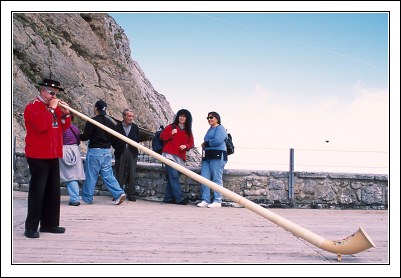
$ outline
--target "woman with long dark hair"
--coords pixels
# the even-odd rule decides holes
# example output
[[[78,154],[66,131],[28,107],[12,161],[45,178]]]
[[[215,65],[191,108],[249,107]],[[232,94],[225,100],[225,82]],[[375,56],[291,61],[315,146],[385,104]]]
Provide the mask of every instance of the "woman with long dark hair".
[[[185,165],[187,151],[194,147],[194,139],[192,131],[192,117],[190,112],[186,109],[182,109],[177,112],[173,123],[166,126],[160,135],[160,139],[164,142],[162,153],[163,156],[183,166]],[[188,204],[188,198],[183,197],[182,189],[179,180],[181,173],[175,169],[167,165],[166,164],[167,176],[168,177],[166,190],[163,202],[168,203],[173,203],[184,205]]]

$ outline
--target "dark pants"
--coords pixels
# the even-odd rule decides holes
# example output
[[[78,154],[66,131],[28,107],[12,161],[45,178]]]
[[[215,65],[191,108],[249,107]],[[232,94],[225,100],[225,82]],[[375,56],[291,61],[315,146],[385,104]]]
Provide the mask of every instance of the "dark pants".
[[[134,157],[132,153],[130,152],[128,148],[125,148],[120,158],[115,160],[116,172],[116,178],[119,183],[121,187],[127,186],[125,189],[128,195],[135,195],[135,181],[137,162],[137,157]]]
[[[25,223],[25,229],[37,231],[39,224],[43,227],[59,227],[60,211],[60,177],[59,162],[58,158],[52,159],[45,159],[27,158],[27,160],[31,177],[29,185],[28,202],[28,208],[27,217]]]

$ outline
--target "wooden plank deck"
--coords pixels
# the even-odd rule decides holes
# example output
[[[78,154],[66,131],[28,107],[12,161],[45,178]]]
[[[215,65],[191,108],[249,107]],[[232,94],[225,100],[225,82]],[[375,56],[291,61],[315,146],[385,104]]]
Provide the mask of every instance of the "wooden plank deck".
[[[199,208],[194,204],[183,206],[139,199],[135,202],[127,201],[118,206],[113,205],[110,196],[95,196],[95,203],[92,205],[82,204],[76,208],[68,205],[68,196],[61,196],[61,225],[67,229],[65,234],[40,233],[40,239],[29,239],[24,236],[24,223],[26,215],[27,192],[13,191],[12,266],[36,264],[68,264],[77,265],[86,264],[163,265],[224,265],[228,264],[243,265],[331,265],[335,264],[346,265],[389,265],[389,257],[388,210],[322,210],[300,209],[269,209],[273,212],[327,239],[334,240],[345,238],[355,232],[361,225],[377,246],[357,254],[342,256],[342,262],[338,262],[336,254],[330,253],[296,237],[270,221],[244,208],[224,207],[215,209]],[[207,276],[212,273],[203,273]]]

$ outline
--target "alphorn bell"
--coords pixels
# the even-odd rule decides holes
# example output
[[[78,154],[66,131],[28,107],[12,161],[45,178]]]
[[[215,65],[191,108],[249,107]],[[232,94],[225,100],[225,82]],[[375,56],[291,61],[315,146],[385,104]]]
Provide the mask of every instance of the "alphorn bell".
[[[131,145],[155,158],[177,170],[200,183],[205,185],[213,190],[222,194],[233,201],[258,214],[281,227],[290,232],[295,236],[303,239],[321,249],[337,254],[338,261],[341,261],[341,255],[349,255],[361,252],[375,246],[375,245],[363,228],[361,227],[353,234],[343,239],[337,240],[328,240],[300,226],[285,218],[274,213],[251,201],[213,182],[170,160],[138,143],[115,131],[94,120],[70,107],[59,103],[60,106],[69,110],[85,120],[93,124]]]

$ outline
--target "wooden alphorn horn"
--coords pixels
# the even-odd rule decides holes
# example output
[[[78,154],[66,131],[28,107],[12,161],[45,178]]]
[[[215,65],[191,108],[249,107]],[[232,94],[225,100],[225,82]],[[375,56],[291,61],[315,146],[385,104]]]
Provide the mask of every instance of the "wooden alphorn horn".
[[[290,232],[295,236],[303,239],[321,249],[337,254],[339,262],[341,260],[341,255],[348,255],[358,253],[375,246],[375,245],[363,228],[361,227],[354,233],[352,235],[340,240],[328,240],[292,222],[235,193],[207,179],[147,148],[119,133],[109,128],[68,106],[59,103],[59,106],[68,109],[75,114],[133,146],[146,153],[177,170],[189,177],[207,186],[213,190],[219,192],[233,201],[258,214]]]

